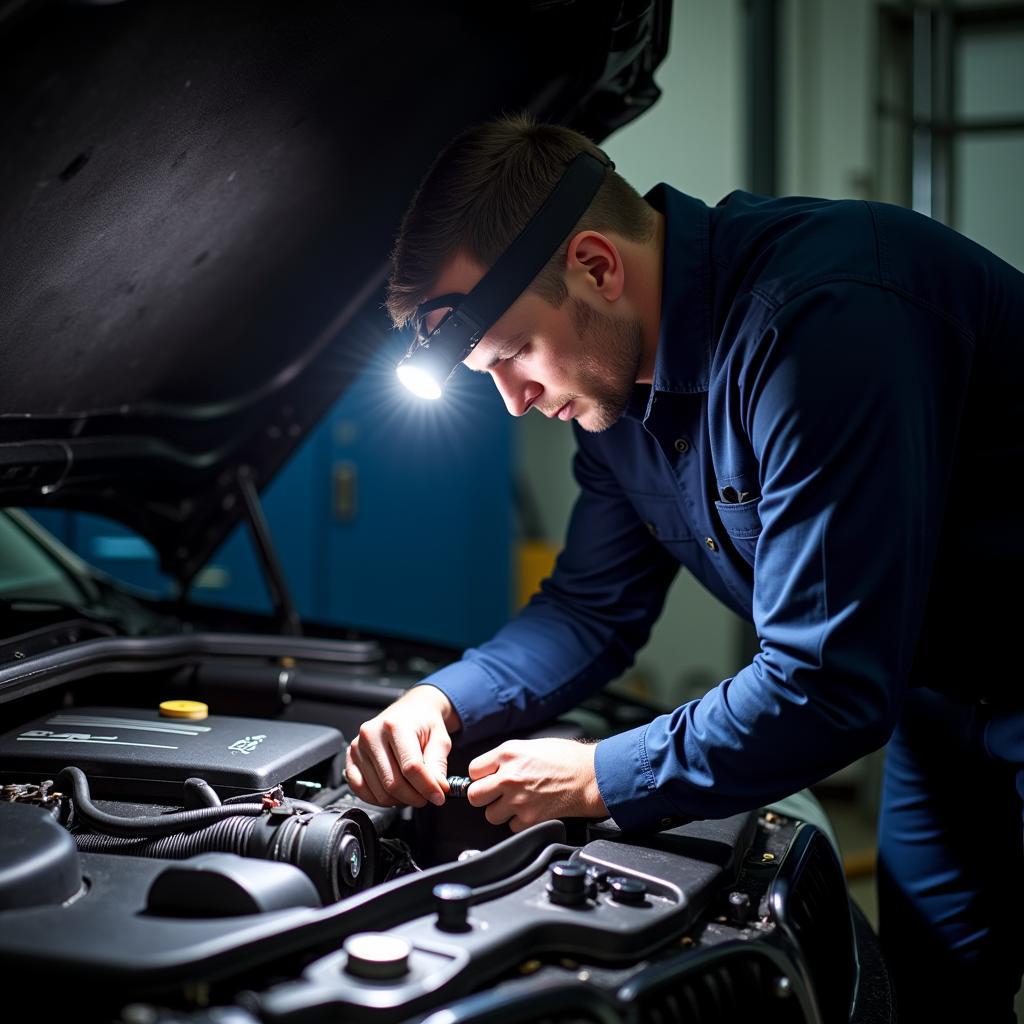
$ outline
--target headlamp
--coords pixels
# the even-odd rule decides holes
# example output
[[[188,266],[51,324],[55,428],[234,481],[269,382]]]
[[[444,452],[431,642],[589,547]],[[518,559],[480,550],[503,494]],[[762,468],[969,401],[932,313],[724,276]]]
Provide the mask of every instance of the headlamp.
[[[525,290],[558,249],[589,206],[613,164],[604,162],[588,153],[580,153],[574,157],[552,191],[507,249],[468,294],[452,293],[436,297],[421,304],[415,313],[416,335],[408,351],[397,367],[397,374],[404,385],[420,397],[434,399],[440,398],[445,383],[455,369],[472,351],[483,336]],[[425,331],[427,314],[439,309],[449,310],[432,331]]]

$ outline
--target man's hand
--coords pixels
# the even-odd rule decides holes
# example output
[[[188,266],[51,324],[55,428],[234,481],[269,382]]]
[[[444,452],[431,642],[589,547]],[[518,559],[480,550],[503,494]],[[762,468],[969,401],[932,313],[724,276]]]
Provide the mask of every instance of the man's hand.
[[[469,803],[477,807],[486,806],[485,816],[493,825],[508,823],[515,833],[540,822],[561,817],[606,817],[608,813],[597,786],[594,765],[595,745],[572,740],[550,738],[506,742],[473,760],[469,766],[469,775],[474,781],[466,792]]]
[[[414,687],[379,715],[363,724],[348,748],[345,773],[350,786],[358,797],[379,806],[411,805],[422,808],[428,800],[437,805],[444,804],[447,787],[447,760],[451,747],[450,733],[456,732],[461,726],[458,716],[446,695],[435,687],[425,684]]]

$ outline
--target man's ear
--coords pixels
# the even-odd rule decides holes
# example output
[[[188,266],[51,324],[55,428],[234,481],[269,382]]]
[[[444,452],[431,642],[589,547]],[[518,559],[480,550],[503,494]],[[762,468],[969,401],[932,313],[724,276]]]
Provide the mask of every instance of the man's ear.
[[[566,276],[572,292],[572,282],[585,291],[599,294],[607,301],[617,301],[624,288],[624,268],[622,256],[616,245],[606,236],[596,231],[586,230],[577,233],[569,242],[566,258]]]

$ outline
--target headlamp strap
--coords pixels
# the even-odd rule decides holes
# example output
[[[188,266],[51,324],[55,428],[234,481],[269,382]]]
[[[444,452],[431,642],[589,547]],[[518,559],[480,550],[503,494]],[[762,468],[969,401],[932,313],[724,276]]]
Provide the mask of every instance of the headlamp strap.
[[[592,202],[613,164],[605,163],[588,153],[583,152],[576,155],[570,162],[558,183],[514,240],[462,302],[459,311],[480,325],[480,335],[489,329],[525,290],[561,245]]]

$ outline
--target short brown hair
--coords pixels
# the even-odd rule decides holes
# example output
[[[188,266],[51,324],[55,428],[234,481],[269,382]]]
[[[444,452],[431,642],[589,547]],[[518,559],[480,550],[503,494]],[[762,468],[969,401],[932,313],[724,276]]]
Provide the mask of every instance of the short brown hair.
[[[438,278],[446,262],[460,250],[486,268],[492,267],[552,190],[571,159],[581,151],[604,158],[597,146],[585,136],[562,126],[536,123],[526,115],[507,116],[466,130],[438,155],[406,211],[391,258],[392,267],[386,306],[397,328],[407,324]],[[612,231],[629,240],[647,242],[654,236],[654,211],[621,176],[612,170],[568,238],[581,230]],[[563,275],[568,239],[529,286],[554,306],[560,306],[567,294]]]

